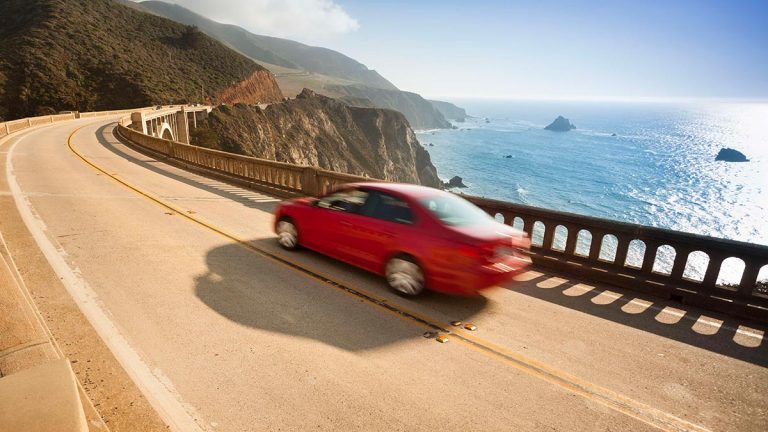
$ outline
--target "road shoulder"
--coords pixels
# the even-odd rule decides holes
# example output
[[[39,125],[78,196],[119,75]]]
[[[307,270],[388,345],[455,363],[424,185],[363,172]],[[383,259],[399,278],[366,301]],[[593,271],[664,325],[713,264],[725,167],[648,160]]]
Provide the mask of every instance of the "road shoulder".
[[[165,424],[120,365],[75,303],[51,267],[22,220],[9,187],[6,175],[6,154],[16,140],[36,131],[28,131],[0,139],[0,220],[0,232],[4,236],[9,253],[16,265],[18,272],[51,334],[59,346],[64,357],[70,359],[75,374],[81,386],[111,431],[130,430],[157,431],[168,430]]]

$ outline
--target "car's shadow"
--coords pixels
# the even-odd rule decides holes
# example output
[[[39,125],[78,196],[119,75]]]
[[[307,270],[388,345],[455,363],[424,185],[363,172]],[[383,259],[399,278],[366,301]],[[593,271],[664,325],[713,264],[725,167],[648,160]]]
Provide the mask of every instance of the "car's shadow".
[[[339,271],[368,280],[364,287],[340,286],[335,282],[322,281],[323,277],[309,275],[298,269],[270,260],[238,244],[228,244],[209,251],[206,257],[208,272],[196,278],[195,293],[201,301],[226,318],[248,327],[315,340],[349,351],[369,350],[411,338],[419,338],[429,329],[417,321],[381,307],[351,292],[357,289],[376,295],[385,294],[387,289],[383,280],[358,269],[304,249],[297,254],[309,254],[312,259],[336,267]],[[487,300],[481,296],[468,298],[451,297],[430,293],[425,296],[429,301],[441,303],[452,310],[457,319],[467,320],[485,308]],[[274,247],[274,239],[254,240],[263,247],[269,242],[269,247]],[[421,301],[399,298],[396,303],[407,306],[411,302]]]

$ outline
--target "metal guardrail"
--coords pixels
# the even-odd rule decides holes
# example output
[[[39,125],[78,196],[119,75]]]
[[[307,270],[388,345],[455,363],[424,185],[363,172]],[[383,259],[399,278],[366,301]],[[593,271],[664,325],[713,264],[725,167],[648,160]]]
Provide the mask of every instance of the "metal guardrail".
[[[549,210],[472,196],[463,196],[497,219],[526,231],[533,239],[532,251],[534,263],[558,270],[576,274],[586,279],[603,281],[654,295],[754,319],[768,320],[768,294],[757,289],[757,279],[761,269],[768,264],[768,246],[746,243]],[[240,184],[286,197],[307,195],[319,196],[344,183],[380,180],[329,171],[317,168],[249,157],[175,142],[145,135],[128,127],[131,119],[121,119],[119,134],[132,143],[166,158]],[[727,258],[742,260],[744,268],[739,284],[727,285],[717,284],[722,265]],[[707,261],[701,279],[690,273],[693,257]],[[663,268],[664,261],[671,262],[671,268]]]

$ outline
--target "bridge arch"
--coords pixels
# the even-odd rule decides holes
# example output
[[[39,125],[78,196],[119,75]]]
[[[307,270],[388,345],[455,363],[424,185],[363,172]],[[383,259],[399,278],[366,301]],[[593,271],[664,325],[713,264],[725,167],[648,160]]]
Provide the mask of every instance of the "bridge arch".
[[[175,141],[175,138],[172,127],[167,122],[163,122],[161,126],[160,132],[159,134],[162,139],[165,139]]]

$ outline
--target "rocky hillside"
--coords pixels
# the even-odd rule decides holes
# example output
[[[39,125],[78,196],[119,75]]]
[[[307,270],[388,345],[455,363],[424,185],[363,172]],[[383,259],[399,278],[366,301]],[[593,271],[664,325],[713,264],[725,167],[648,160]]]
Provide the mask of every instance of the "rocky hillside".
[[[3,0],[0,4],[0,87],[0,118],[10,119],[65,110],[93,110],[125,108],[158,104],[198,101],[203,97],[214,101],[222,95],[226,101],[238,101],[228,89],[237,85],[247,89],[245,102],[264,102],[281,100],[282,95],[274,79],[266,69],[194,28],[130,8],[111,0]]]
[[[139,4],[142,8],[184,24],[196,26],[202,31],[262,64],[274,72],[283,93],[288,96],[293,96],[308,88],[330,97],[341,98],[356,106],[369,106],[397,110],[404,114],[414,129],[448,128],[450,124],[434,106],[415,93],[402,92],[380,75],[359,62],[333,50],[309,46],[290,40],[253,34],[240,27],[216,22],[180,6],[159,1],[144,1]]]
[[[206,123],[192,132],[192,144],[272,160],[315,166],[331,170],[389,180],[423,184],[438,188],[441,183],[428,153],[419,143],[402,114],[391,110],[353,107],[331,98],[316,94],[310,90],[304,90],[297,98],[283,103],[270,105],[265,110],[253,105],[239,104],[215,108]]]
[[[427,129],[450,128],[451,124],[444,117],[431,103],[415,93],[372,88],[367,86],[349,85],[343,86],[329,85],[324,87],[322,93],[337,97],[353,106],[371,106],[399,111],[406,117],[413,129]],[[365,103],[367,99],[371,103]]]
[[[145,1],[140,3],[141,7],[156,14],[184,24],[195,25],[202,31],[223,42],[242,53],[258,61],[288,68],[299,69],[358,82],[369,86],[394,90],[397,88],[375,71],[369,69],[364,65],[349,57],[336,51],[320,47],[309,46],[292,40],[253,34],[240,27],[216,22],[180,6],[160,1]]]

